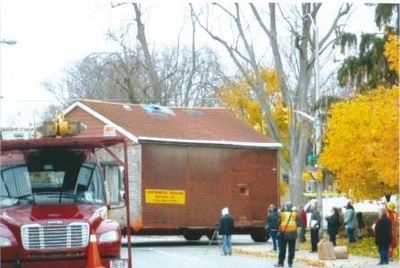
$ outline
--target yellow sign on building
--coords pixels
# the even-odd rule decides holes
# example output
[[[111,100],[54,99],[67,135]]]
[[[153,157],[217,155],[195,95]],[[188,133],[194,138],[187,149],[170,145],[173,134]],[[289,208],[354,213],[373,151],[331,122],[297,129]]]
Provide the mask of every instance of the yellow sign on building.
[[[165,204],[184,205],[185,203],[185,191],[183,190],[164,190],[150,189],[146,189],[145,194],[145,202],[151,204]]]

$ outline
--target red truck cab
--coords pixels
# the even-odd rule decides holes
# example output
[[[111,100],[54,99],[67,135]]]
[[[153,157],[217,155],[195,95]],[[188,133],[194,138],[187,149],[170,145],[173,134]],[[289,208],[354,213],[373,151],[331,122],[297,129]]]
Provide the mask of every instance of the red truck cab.
[[[0,208],[0,233],[1,267],[69,267],[78,268],[87,266],[90,238],[90,234],[95,234],[101,262],[104,267],[128,267],[128,261],[121,259],[121,230],[119,224],[115,221],[106,218],[108,214],[103,176],[95,152],[95,148],[116,144],[122,140],[118,137],[100,138],[79,138],[66,137],[62,138],[47,138],[32,140],[25,140],[1,141]]]

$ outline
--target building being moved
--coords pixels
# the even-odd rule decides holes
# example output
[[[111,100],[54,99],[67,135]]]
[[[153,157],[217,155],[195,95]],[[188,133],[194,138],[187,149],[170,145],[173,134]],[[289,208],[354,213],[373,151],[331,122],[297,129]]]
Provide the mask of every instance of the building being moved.
[[[87,130],[82,136],[102,136],[105,128],[115,129],[117,135],[123,135],[129,142],[129,177],[130,201],[132,229],[134,234],[182,234],[187,240],[197,240],[203,235],[211,236],[221,216],[221,208],[228,207],[235,221],[235,233],[250,234],[255,241],[265,241],[267,237],[264,229],[267,210],[270,204],[279,205],[279,174],[278,151],[282,146],[263,134],[258,132],[224,108],[170,108],[154,105],[135,105],[84,100],[75,102],[64,111],[66,120],[77,120],[87,125]],[[109,199],[112,203],[118,202],[124,190],[120,167],[105,154],[99,153],[108,185]],[[124,214],[112,209],[111,216],[125,224]],[[114,153],[122,157],[120,148],[114,148]]]

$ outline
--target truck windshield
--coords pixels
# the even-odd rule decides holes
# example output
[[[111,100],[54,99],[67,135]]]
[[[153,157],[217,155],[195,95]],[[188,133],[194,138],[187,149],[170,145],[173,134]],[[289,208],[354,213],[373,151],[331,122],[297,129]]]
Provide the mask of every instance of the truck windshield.
[[[37,157],[33,163],[28,161],[27,165],[4,166],[1,170],[0,187],[0,206],[3,207],[19,205],[42,204],[104,204],[104,193],[102,175],[99,166],[94,163],[83,163],[81,161],[74,161],[74,157],[70,157],[67,162],[57,161],[38,161]],[[80,157],[75,157],[76,160]]]

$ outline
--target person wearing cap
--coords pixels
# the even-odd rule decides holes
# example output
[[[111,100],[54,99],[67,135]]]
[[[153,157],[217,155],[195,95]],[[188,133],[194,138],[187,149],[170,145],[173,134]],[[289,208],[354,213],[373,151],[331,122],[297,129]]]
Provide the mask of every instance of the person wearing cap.
[[[394,202],[390,202],[386,204],[387,208],[387,216],[391,223],[392,224],[391,228],[392,232],[392,239],[389,250],[389,255],[390,261],[394,261],[395,255],[396,250],[398,245],[398,226],[397,222],[398,218],[396,211],[396,205]]]
[[[293,267],[293,262],[295,255],[295,246],[297,234],[297,213],[292,211],[292,205],[289,201],[285,205],[285,211],[281,215],[281,221],[279,231],[281,234],[279,240],[279,246],[278,263],[273,266],[278,267],[284,267],[284,262],[286,255],[286,249],[288,245],[288,267]]]
[[[230,214],[229,215],[229,211],[228,207],[226,207],[221,210],[222,216],[219,226],[219,231],[222,237],[222,244],[223,254],[226,255],[232,255],[232,249],[231,236],[234,230],[234,221]]]

